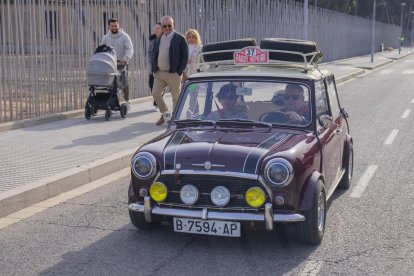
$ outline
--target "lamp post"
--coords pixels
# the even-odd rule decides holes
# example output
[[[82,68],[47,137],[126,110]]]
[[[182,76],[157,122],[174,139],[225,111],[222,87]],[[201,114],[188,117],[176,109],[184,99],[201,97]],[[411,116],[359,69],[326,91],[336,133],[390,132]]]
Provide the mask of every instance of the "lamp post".
[[[375,41],[375,29],[376,13],[376,0],[374,0],[373,7],[373,19],[372,36],[371,59],[371,63],[375,62],[374,61]]]
[[[411,12],[412,18],[411,32],[410,47],[411,52],[412,50],[413,34],[414,24],[414,11]]]
[[[404,3],[399,4],[401,5],[401,24],[400,22],[401,28],[401,35],[399,41],[399,54],[401,53],[401,49],[403,36],[403,10],[405,5],[407,4]]]
[[[308,4],[309,0],[304,0],[304,25],[303,34],[304,40],[307,40],[308,38],[308,19],[309,15]]]

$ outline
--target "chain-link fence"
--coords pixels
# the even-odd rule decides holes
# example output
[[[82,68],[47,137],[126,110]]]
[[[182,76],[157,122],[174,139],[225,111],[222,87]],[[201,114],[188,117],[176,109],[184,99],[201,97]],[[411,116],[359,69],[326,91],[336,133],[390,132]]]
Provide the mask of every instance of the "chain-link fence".
[[[171,15],[175,20],[176,31],[183,33],[189,28],[195,28],[199,30],[205,43],[248,37],[253,37],[258,40],[267,37],[303,38],[304,12],[302,5],[293,1],[285,0],[65,0],[1,0],[0,5],[0,123],[46,115],[83,108],[88,94],[85,70],[87,61],[107,31],[107,20],[112,17],[117,17],[120,21],[121,27],[131,36],[135,53],[130,65],[130,89],[131,99],[150,95],[147,83],[147,51],[148,37],[154,23],[160,20],[163,15]],[[324,54],[324,61],[328,61],[366,54],[371,52],[371,41],[372,21],[310,6],[309,14],[308,38],[317,42]],[[400,31],[398,26],[378,23],[376,29],[376,43],[383,43],[387,46],[398,47],[397,37]]]

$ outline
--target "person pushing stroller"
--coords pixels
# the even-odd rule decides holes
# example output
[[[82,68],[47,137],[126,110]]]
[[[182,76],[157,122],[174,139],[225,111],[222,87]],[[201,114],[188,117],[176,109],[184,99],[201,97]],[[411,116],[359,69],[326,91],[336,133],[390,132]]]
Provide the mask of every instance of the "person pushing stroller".
[[[108,20],[109,31],[102,39],[100,45],[104,45],[111,46],[114,48],[117,58],[118,66],[117,64],[118,70],[125,68],[126,70],[126,75],[128,74],[128,64],[131,59],[133,55],[133,45],[130,37],[120,26],[118,19],[112,18]],[[126,103],[127,109],[130,110],[129,95],[129,86],[127,82],[125,87],[122,89]],[[127,80],[129,77],[125,76]]]

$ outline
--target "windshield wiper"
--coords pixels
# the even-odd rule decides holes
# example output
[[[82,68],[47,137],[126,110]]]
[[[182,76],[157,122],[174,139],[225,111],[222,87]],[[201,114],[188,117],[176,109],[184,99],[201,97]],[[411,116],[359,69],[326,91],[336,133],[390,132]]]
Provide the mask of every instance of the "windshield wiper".
[[[177,120],[173,121],[177,124],[177,126],[197,125],[204,125],[202,126],[208,125],[215,126],[216,124],[216,122],[212,120],[193,119],[192,119],[186,119],[182,120]]]
[[[233,124],[248,125],[258,127],[266,127],[271,129],[272,128],[272,124],[271,123],[255,121],[254,120],[242,119],[221,119],[215,123],[218,125],[228,125],[230,124],[235,125]]]

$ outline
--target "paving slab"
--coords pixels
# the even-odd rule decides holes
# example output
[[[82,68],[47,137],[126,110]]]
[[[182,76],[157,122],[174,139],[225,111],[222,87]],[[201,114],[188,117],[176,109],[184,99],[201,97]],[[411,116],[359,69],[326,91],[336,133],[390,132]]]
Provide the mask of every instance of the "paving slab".
[[[63,120],[52,119],[42,123],[0,132],[0,144],[5,145],[0,152],[0,217],[4,216],[48,198],[95,180],[130,166],[131,156],[140,145],[165,131],[166,126],[156,126],[155,123],[162,114],[152,111],[152,101],[132,101],[130,112],[124,120],[118,112],[114,113],[110,121],[105,121],[104,112],[99,111],[97,116],[87,121],[83,115],[83,109],[71,113],[71,115],[77,112],[77,117],[69,117]],[[171,110],[172,102],[170,95],[166,95],[165,98]]]

